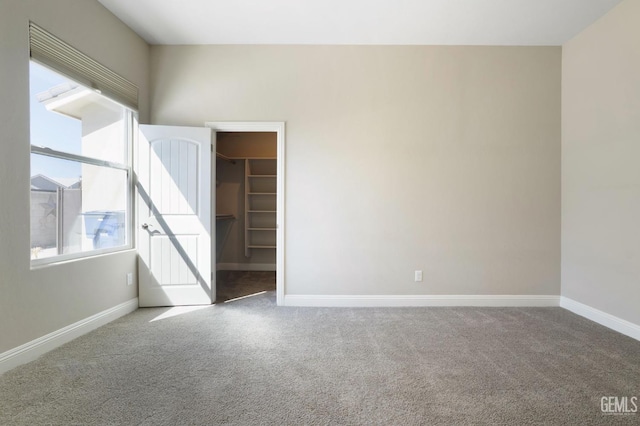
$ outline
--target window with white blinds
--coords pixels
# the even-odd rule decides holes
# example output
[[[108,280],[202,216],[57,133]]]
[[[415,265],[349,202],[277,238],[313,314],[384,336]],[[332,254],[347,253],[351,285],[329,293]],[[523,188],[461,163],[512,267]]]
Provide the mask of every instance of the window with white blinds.
[[[32,59],[54,69],[87,87],[91,88],[116,101],[134,110],[138,110],[138,90],[135,85],[45,30],[31,21],[29,29],[30,39],[30,54]]]
[[[132,141],[135,130],[138,90],[133,84],[35,24],[30,23],[30,60],[29,79],[31,164],[30,219],[31,265],[35,266],[132,248],[132,204],[133,183],[131,165]]]

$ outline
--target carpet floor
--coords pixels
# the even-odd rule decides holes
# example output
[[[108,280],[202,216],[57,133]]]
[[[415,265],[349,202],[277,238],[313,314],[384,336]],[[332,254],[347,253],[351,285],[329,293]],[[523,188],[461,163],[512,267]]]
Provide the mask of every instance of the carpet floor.
[[[143,308],[77,339],[31,362],[0,375],[0,425],[453,425],[457,424],[544,425],[640,424],[640,414],[606,415],[601,412],[602,396],[640,397],[640,343],[559,308],[307,308],[277,307],[273,290],[256,295],[200,308]]]
[[[276,273],[269,271],[217,271],[216,280],[216,303],[219,303],[263,292],[276,291]]]

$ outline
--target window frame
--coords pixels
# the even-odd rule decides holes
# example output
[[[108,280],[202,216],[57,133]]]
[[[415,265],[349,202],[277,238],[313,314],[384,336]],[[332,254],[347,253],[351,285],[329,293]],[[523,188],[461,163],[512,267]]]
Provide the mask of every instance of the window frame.
[[[121,163],[103,160],[96,158],[67,152],[30,144],[30,156],[37,155],[119,170],[125,171],[127,183],[125,213],[125,244],[120,246],[76,252],[75,253],[59,254],[43,258],[30,258],[31,270],[60,263],[64,263],[103,255],[135,249],[134,220],[135,216],[134,191],[133,160],[135,135],[137,131],[138,117],[138,111],[127,105],[103,93],[99,90],[93,89],[98,94],[121,106],[124,110],[125,130],[123,136],[126,140],[126,163]],[[87,86],[63,71],[33,58],[29,60],[86,88]],[[31,247],[31,229],[28,235]]]

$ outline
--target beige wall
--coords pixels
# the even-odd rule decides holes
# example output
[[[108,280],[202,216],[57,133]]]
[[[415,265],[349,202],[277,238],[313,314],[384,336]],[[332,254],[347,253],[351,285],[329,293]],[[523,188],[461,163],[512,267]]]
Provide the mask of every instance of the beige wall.
[[[562,295],[636,324],[640,324],[640,48],[640,1],[626,0],[594,24],[563,46],[562,101]]]
[[[557,47],[241,46],[153,46],[151,50],[152,123],[201,126],[207,121],[286,121],[286,294],[560,294],[560,105],[561,49]],[[424,269],[424,283],[413,282],[413,270]]]
[[[216,150],[228,157],[237,158],[270,157],[277,158],[277,134],[274,132],[216,132]]]
[[[0,173],[0,235],[0,353],[30,341],[136,297],[137,293],[135,286],[126,287],[125,274],[136,270],[136,257],[133,251],[88,259],[30,271],[29,212],[29,73],[28,22],[32,20],[43,27],[139,86],[141,105],[141,120],[148,118],[148,63],[149,49],[147,44],[95,1],[58,0],[54,2],[27,0],[0,0],[0,126],[2,150]]]

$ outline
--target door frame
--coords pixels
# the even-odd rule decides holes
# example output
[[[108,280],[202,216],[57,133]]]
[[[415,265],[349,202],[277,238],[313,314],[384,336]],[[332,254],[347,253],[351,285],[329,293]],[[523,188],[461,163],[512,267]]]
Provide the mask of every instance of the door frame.
[[[285,122],[232,122],[210,121],[205,123],[205,126],[211,128],[214,133],[221,132],[275,132],[277,136],[277,174],[276,181],[277,183],[276,230],[276,302],[278,306],[284,305],[285,285],[285,184]],[[216,137],[214,137],[212,143],[216,143]],[[215,214],[212,214],[213,220],[215,220]],[[214,271],[215,265],[212,265]]]

